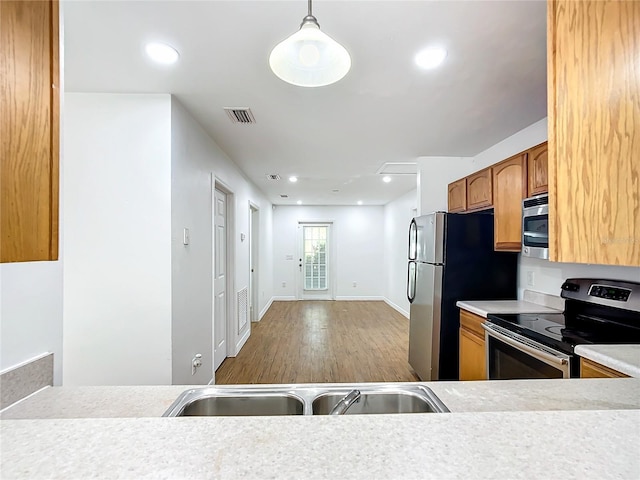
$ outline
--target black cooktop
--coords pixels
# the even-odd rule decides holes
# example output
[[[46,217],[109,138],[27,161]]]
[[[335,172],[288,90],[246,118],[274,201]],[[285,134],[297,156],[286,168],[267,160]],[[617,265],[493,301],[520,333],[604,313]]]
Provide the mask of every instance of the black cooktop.
[[[494,323],[550,347],[555,348],[569,354],[573,353],[574,346],[581,344],[607,344],[640,343],[640,330],[636,327],[614,322],[609,319],[605,322],[600,318],[586,315],[577,315],[573,316],[560,313],[555,314],[508,314],[488,315],[488,319]]]

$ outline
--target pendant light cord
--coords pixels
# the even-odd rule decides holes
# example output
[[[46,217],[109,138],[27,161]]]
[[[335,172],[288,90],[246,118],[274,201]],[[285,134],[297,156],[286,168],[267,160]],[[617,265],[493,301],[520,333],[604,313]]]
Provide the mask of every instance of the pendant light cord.
[[[312,0],[308,0],[308,16],[312,16]]]

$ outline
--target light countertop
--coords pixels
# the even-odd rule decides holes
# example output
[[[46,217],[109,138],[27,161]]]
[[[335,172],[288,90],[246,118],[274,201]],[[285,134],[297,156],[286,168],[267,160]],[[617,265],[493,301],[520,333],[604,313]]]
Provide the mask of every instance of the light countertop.
[[[580,356],[601,364],[605,366],[630,376],[640,378],[640,345],[632,345],[579,345],[575,347],[575,353]]]
[[[640,381],[633,379],[566,379],[562,380],[534,380],[455,382],[419,382],[431,389],[452,412],[470,412],[548,410],[640,409]],[[119,418],[160,417],[183,391],[199,386],[119,386],[115,387],[50,387],[3,411],[0,415],[1,420],[20,419]],[[359,384],[352,384],[355,389]]]
[[[295,478],[515,478],[548,478],[556,473],[563,478],[640,478],[640,380],[631,378],[618,379],[591,379],[455,382],[432,382],[426,383],[453,413],[437,414],[251,417],[205,417],[157,418],[186,386],[154,387],[51,387],[4,411],[0,422],[1,478]]]
[[[527,301],[521,300],[498,300],[494,301],[457,301],[456,306],[460,308],[471,312],[485,318],[490,314],[510,314],[543,313],[562,313],[562,311],[552,308]]]
[[[250,479],[280,478],[303,479],[341,478],[346,479],[378,478],[383,479],[507,478],[546,479],[553,477],[573,479],[639,478],[640,474],[640,410],[602,411],[491,412],[481,413],[335,416],[132,418],[1,421],[0,426],[2,454],[1,478],[49,478],[72,479],[112,478],[135,479],[185,478]]]

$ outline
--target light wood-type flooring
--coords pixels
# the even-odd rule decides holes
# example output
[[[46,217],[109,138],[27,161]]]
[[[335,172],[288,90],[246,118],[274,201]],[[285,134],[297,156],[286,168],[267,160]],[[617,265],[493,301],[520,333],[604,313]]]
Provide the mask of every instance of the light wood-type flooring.
[[[368,382],[418,381],[407,361],[409,320],[381,301],[292,301],[288,302],[274,302],[261,321],[252,325],[252,334],[236,358],[227,358],[215,373],[215,383],[219,384]]]

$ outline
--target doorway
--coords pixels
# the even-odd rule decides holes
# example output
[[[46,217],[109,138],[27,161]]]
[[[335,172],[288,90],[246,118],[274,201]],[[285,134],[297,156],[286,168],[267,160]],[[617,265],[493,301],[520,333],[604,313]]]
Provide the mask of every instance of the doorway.
[[[249,317],[251,322],[255,322],[259,321],[259,240],[259,211],[258,207],[250,202],[249,205],[250,223],[249,230],[250,253],[249,292]]]
[[[331,237],[332,223],[299,223],[298,283],[298,299],[305,300],[333,300],[333,273],[332,264],[333,258]]]
[[[227,356],[228,332],[228,285],[227,224],[227,194],[216,187],[214,191],[213,212],[214,219],[213,236],[214,248],[213,277],[214,302],[213,309],[213,340],[214,350],[213,355],[214,361],[213,370],[217,370]]]

